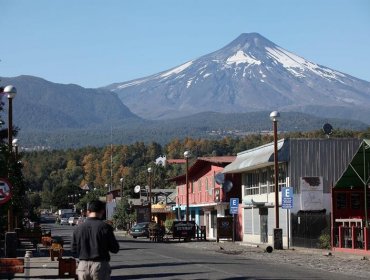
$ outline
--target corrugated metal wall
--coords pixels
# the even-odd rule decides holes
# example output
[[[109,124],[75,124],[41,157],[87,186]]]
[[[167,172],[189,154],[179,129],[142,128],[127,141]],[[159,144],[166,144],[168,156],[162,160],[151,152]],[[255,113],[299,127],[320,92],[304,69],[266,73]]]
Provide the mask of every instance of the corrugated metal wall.
[[[323,176],[324,193],[329,193],[331,187],[340,177],[345,170],[358,149],[362,140],[358,139],[332,138],[327,139],[290,139],[286,141],[289,147],[290,160],[288,163],[288,173],[290,178],[291,186],[294,187],[294,192],[299,194],[300,177],[309,176]]]

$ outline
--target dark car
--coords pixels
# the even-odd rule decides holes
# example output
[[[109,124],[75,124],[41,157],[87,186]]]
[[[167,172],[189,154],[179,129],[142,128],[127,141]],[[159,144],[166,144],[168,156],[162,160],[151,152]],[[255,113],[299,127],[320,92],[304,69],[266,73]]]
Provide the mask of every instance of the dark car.
[[[131,228],[129,233],[133,238],[142,237],[149,237],[149,232],[148,228],[149,226],[149,222],[141,222],[143,223],[138,223]]]

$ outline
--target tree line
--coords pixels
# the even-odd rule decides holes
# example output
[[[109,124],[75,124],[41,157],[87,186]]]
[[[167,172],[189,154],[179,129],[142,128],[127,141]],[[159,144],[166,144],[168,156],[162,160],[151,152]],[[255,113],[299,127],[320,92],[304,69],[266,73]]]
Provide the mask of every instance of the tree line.
[[[88,147],[77,149],[42,151],[26,152],[22,153],[23,176],[29,193],[36,193],[40,195],[40,207],[47,208],[53,206],[59,208],[67,207],[69,202],[67,198],[71,194],[83,195],[82,187],[93,189],[121,189],[120,178],[124,178],[124,191],[132,196],[136,195],[132,192],[136,185],[144,186],[148,184],[148,178],[147,167],[154,167],[153,188],[169,188],[173,187],[166,179],[185,173],[184,165],[155,165],[155,158],[164,155],[169,159],[182,159],[185,150],[191,151],[192,155],[190,165],[197,157],[206,156],[218,156],[235,155],[239,152],[259,146],[273,141],[273,136],[269,134],[253,134],[241,138],[228,137],[218,140],[186,138],[182,140],[174,139],[163,146],[154,142],[147,144],[140,142],[128,145],[110,145],[103,147]],[[310,132],[299,132],[280,134],[278,138],[311,138],[326,137],[321,130]],[[331,137],[347,137],[370,138],[370,129],[362,132],[344,131],[335,131]]]

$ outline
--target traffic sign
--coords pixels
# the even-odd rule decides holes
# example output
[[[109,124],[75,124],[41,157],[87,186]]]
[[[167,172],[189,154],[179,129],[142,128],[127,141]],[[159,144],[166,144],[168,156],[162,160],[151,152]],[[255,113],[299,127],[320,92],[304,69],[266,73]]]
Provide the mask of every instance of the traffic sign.
[[[292,209],[293,207],[293,188],[291,187],[282,187],[282,209]]]
[[[239,198],[230,198],[230,214],[238,214],[239,202]]]
[[[12,187],[8,180],[3,178],[0,178],[0,205],[6,203],[9,199],[10,201],[11,195],[11,191]]]

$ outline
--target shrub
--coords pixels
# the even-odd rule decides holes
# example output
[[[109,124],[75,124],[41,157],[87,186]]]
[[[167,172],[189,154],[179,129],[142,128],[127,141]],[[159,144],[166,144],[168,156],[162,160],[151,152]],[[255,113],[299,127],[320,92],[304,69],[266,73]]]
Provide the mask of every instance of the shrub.
[[[321,249],[330,249],[331,247],[331,237],[329,233],[324,233],[320,235],[319,240],[319,245]]]

